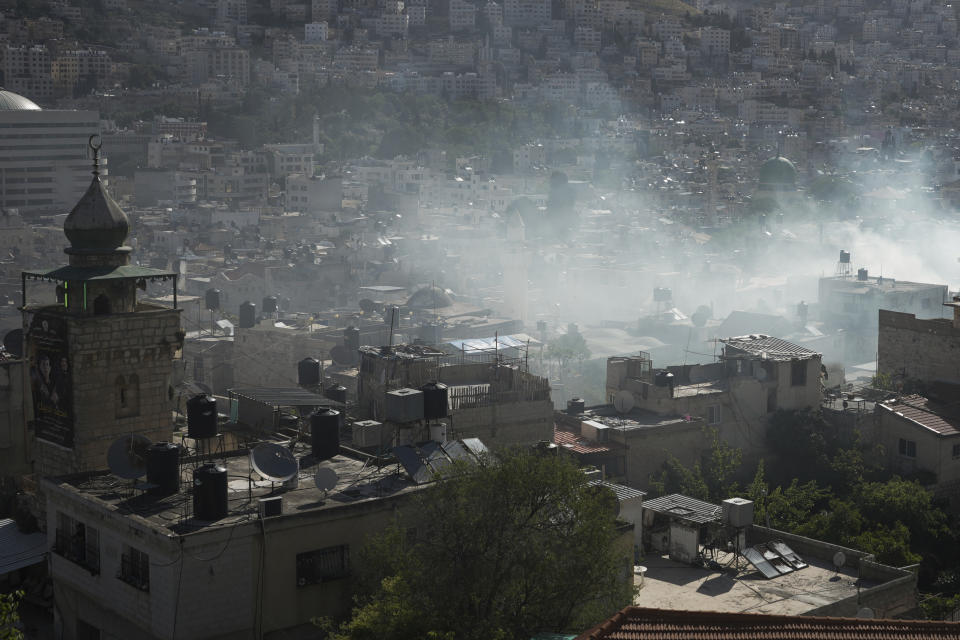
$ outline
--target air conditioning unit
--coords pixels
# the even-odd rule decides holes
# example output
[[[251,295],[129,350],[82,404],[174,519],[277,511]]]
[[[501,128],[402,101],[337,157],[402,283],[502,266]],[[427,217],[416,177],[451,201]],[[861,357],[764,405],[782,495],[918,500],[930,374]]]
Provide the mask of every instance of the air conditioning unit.
[[[264,498],[258,499],[259,507],[259,517],[263,518],[275,516],[282,514],[282,497],[280,496]]]
[[[390,444],[386,428],[381,422],[370,420],[358,421],[352,424],[352,445],[358,447],[388,447]]]
[[[739,528],[747,527],[753,524],[754,508],[754,502],[743,498],[732,498],[722,501],[722,509],[723,521],[732,527]]]
[[[424,416],[424,405],[423,392],[415,389],[403,388],[387,392],[385,402],[385,414],[387,422],[404,423],[422,420]]]

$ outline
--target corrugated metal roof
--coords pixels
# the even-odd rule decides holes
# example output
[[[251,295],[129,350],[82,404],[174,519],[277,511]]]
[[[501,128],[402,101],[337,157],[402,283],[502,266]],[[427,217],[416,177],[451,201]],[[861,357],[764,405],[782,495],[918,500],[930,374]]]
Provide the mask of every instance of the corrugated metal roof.
[[[885,409],[892,412],[901,417],[914,422],[934,432],[944,436],[960,434],[960,408],[956,405],[939,405],[920,395],[912,395],[879,405]]]
[[[46,535],[42,533],[25,534],[20,532],[15,521],[11,519],[1,519],[0,524],[0,576],[20,568],[42,562],[46,551]]]
[[[944,640],[960,638],[960,623],[918,620],[885,620],[772,615],[749,613],[690,611],[628,607],[596,627],[578,636],[576,640]]]
[[[645,502],[642,508],[658,513],[683,519],[696,523],[705,523],[718,520],[722,515],[722,507],[680,494],[672,494]]]
[[[572,432],[558,429],[555,426],[554,435],[554,443],[572,452],[583,454],[602,453],[611,451],[610,447],[605,445],[591,442]]]
[[[721,339],[722,342],[731,347],[757,356],[764,357],[770,360],[781,360],[804,359],[819,355],[817,352],[784,340],[763,334],[752,334]]]
[[[646,496],[646,492],[641,491],[634,488],[623,485],[600,480],[593,480],[588,482],[588,486],[603,486],[612,490],[620,501]]]

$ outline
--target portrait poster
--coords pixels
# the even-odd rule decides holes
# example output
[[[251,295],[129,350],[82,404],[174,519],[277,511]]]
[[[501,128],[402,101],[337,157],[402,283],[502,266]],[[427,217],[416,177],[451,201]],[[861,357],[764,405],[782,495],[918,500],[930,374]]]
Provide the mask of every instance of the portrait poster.
[[[69,359],[67,336],[67,325],[64,318],[51,314],[36,314],[31,321],[26,342],[30,366],[30,375],[35,424],[35,434],[37,438],[68,448],[73,448],[74,444],[71,371],[73,366]]]

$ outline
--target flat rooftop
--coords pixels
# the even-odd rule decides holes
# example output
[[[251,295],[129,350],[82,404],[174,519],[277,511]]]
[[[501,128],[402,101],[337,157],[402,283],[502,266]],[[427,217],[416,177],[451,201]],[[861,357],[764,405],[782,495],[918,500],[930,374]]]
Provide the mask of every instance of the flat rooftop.
[[[689,423],[690,421],[679,415],[666,415],[658,414],[652,411],[639,408],[633,408],[629,412],[620,414],[612,404],[591,407],[576,417],[580,420],[592,420],[619,430],[646,429],[672,425]]]
[[[228,516],[216,521],[200,520],[194,517],[192,500],[193,470],[203,463],[180,460],[180,492],[169,496],[156,497],[136,488],[133,481],[121,479],[108,472],[59,478],[61,488],[72,489],[84,497],[125,515],[137,516],[162,532],[169,534],[185,534],[205,529],[232,525],[258,517],[260,498],[282,496],[283,517],[381,499],[417,490],[417,486],[396,463],[379,468],[374,464],[342,455],[338,455],[317,465],[310,454],[310,444],[297,443],[293,451],[300,464],[296,480],[285,484],[264,479],[252,468],[249,455],[245,453],[215,459],[216,463],[226,466],[228,477]],[[318,467],[332,468],[338,475],[336,485],[328,492],[318,489],[313,480]]]
[[[641,587],[634,601],[635,605],[648,608],[724,612],[746,612],[785,615],[799,615],[858,594],[857,566],[841,568],[838,573],[830,562],[803,554],[799,556],[810,566],[768,580],[742,557],[737,569],[730,554],[722,553],[717,556],[717,563],[730,566],[722,571],[693,566],[671,560],[665,556],[647,555],[641,563],[647,569],[644,576],[635,575],[635,583]],[[879,582],[860,580],[861,589],[876,586]]]

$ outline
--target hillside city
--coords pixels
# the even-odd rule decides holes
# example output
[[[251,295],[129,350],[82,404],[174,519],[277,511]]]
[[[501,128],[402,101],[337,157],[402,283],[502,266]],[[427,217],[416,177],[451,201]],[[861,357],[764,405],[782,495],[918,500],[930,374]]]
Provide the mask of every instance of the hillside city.
[[[855,639],[960,637],[960,12],[946,0],[99,0],[0,0],[0,638],[557,639],[750,636]]]

